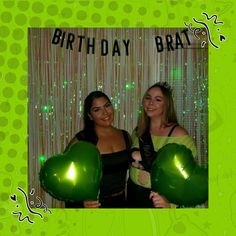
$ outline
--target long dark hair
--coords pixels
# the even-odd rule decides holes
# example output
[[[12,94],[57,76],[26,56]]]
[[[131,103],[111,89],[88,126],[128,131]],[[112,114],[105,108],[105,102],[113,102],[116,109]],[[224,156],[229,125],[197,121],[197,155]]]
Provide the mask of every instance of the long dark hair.
[[[91,108],[94,100],[98,98],[104,97],[106,99],[110,102],[111,102],[108,96],[104,93],[100,91],[93,91],[85,98],[84,103],[83,115],[84,127],[82,131],[80,133],[86,141],[92,142],[92,143],[96,144],[98,140],[98,138],[95,131],[94,125],[94,121],[90,119],[89,115],[91,112]]]

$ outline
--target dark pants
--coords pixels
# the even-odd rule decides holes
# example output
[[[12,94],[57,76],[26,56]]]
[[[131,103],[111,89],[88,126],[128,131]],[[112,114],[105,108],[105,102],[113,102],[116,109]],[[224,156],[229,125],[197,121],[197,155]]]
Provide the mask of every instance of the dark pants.
[[[100,208],[125,208],[127,204],[126,205],[125,194],[123,191],[123,193],[117,196],[104,197],[100,197],[99,201],[101,204]],[[66,202],[65,203],[65,208],[84,208],[83,206],[83,202],[72,202],[68,201]]]
[[[81,200],[80,202],[76,202],[66,201],[65,204],[65,208],[83,208],[83,203]]]
[[[137,185],[129,178],[128,180],[127,187],[127,207],[130,208],[153,208],[153,205],[152,200],[149,199],[149,197],[151,189],[145,188],[141,186]]]
[[[104,208],[125,208],[127,204],[126,203],[125,196],[125,192],[123,192],[123,193],[117,196],[106,197],[102,198],[101,196],[99,202],[100,200],[101,206],[99,207]]]

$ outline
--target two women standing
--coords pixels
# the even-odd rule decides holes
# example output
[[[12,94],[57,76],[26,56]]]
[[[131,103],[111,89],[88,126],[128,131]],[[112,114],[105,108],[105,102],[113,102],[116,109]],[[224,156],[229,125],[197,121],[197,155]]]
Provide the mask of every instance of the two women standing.
[[[98,201],[93,201],[87,200],[82,203],[66,202],[66,207],[98,207],[121,208],[127,207],[142,208],[149,208],[153,207],[164,208],[176,207],[163,196],[151,191],[150,174],[150,169],[156,153],[159,149],[168,143],[172,143],[183,144],[192,151],[194,158],[196,155],[196,148],[194,142],[185,129],[178,125],[177,117],[175,112],[171,88],[167,83],[159,82],[150,87],[145,93],[142,102],[142,112],[137,125],[132,135],[133,146],[131,150],[131,139],[127,131],[118,129],[113,126],[114,114],[114,109],[109,99],[104,93],[97,91],[90,93],[85,100],[84,105],[84,126],[83,130],[76,134],[69,144],[68,147],[74,142],[81,140],[90,142],[97,146],[101,154],[103,165],[103,175],[100,188],[100,192]],[[127,171],[130,165],[129,176],[126,190]]]

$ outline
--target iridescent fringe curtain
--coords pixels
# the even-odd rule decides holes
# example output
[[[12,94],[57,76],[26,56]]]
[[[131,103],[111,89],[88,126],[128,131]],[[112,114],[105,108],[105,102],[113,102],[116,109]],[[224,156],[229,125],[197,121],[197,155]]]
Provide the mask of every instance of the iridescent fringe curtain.
[[[29,74],[28,99],[28,132],[29,136],[28,143],[29,190],[34,188],[37,195],[50,207],[63,207],[63,203],[52,198],[40,188],[39,175],[41,158],[48,158],[63,151],[71,138],[83,127],[82,117],[83,102],[88,93],[94,90],[103,90],[111,99],[116,111],[115,116],[115,126],[127,130],[131,133],[136,126],[142,97],[146,89],[157,81],[167,81],[172,87],[177,114],[180,124],[187,129],[190,135],[194,138],[198,152],[198,163],[207,168],[208,158],[208,53],[207,44],[201,48],[201,39],[197,39],[189,32],[187,32],[192,45],[188,45],[184,34],[179,33],[184,29],[172,28],[161,29],[156,28],[150,29],[82,29],[59,29],[65,33],[65,39],[70,33],[76,36],[71,49],[70,47],[66,48],[66,41],[61,45],[63,34],[59,44],[51,44],[55,29],[43,29],[31,28],[28,32]],[[172,35],[174,48],[177,31],[181,37],[184,48],[168,51],[165,39],[165,35]],[[163,41],[163,52],[156,52],[155,36],[161,36]],[[107,40],[107,55],[101,55],[101,39]],[[87,50],[89,37],[90,43],[95,40],[94,54]],[[120,55],[111,55],[116,41],[119,45]],[[129,55],[126,55],[123,40],[130,40],[129,49]],[[84,37],[79,51],[79,40],[78,36]]]

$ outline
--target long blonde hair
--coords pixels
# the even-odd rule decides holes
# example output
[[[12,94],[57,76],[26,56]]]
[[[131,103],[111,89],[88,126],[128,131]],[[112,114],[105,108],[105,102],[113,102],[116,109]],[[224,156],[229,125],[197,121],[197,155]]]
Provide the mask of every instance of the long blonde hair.
[[[145,131],[149,130],[150,124],[150,119],[146,114],[143,108],[144,100],[148,92],[153,88],[160,88],[161,91],[163,95],[164,101],[164,113],[162,123],[162,125],[166,126],[171,123],[179,124],[178,123],[177,118],[174,106],[171,87],[169,86],[167,82],[158,82],[148,88],[144,95],[142,99],[142,104],[141,113],[138,120],[138,124],[136,129],[136,133],[137,137],[141,137],[143,135]]]

